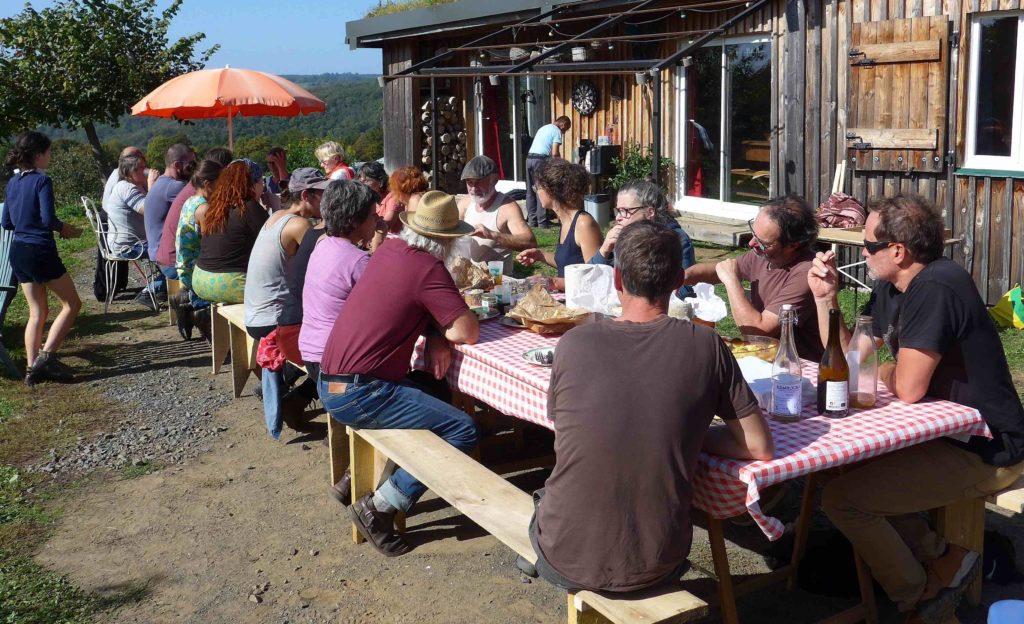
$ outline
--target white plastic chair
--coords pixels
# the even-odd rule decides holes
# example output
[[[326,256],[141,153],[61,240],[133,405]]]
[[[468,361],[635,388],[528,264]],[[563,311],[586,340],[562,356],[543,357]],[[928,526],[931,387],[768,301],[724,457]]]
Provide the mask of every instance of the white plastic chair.
[[[152,290],[148,287],[152,280],[152,263],[147,259],[143,257],[145,252],[140,252],[138,256],[126,257],[113,253],[109,246],[107,234],[110,230],[108,222],[97,208],[92,199],[82,195],[81,200],[88,220],[95,234],[99,251],[105,262],[104,275],[106,290],[106,298],[104,304],[104,313],[106,314],[115,294],[118,263],[127,262],[136,269],[146,285],[146,290],[153,304],[153,309],[159,313],[159,305]],[[145,272],[139,262],[145,262],[150,271]]]

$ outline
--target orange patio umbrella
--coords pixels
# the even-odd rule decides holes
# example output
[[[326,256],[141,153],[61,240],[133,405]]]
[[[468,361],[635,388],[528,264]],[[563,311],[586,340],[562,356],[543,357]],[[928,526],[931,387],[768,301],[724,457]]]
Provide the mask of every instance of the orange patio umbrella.
[[[180,75],[159,86],[132,107],[131,115],[184,119],[228,118],[229,147],[233,149],[232,119],[235,115],[250,116],[276,116],[289,117],[327,110],[324,102],[294,83],[278,76],[254,70],[227,67],[220,69],[206,69]]]

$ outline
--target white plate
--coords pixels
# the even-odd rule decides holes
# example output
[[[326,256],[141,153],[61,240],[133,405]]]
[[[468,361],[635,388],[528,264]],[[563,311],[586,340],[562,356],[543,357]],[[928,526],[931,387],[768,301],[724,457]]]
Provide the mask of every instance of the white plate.
[[[549,368],[552,365],[554,356],[555,348],[553,347],[542,347],[528,350],[522,354],[522,358],[528,363]],[[548,357],[550,357],[550,361],[546,361]]]

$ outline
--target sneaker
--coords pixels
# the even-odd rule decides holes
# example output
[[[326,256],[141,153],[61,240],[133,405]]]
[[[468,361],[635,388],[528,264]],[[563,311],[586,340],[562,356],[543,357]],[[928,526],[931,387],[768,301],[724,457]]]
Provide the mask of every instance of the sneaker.
[[[135,303],[139,304],[154,312],[159,312],[160,310],[159,304],[151,297],[149,291],[145,289],[141,289],[134,299]]]
[[[950,543],[944,555],[924,565],[927,575],[926,587],[916,606],[915,612],[920,619],[927,624],[942,624],[951,618],[957,607],[964,592],[977,576],[981,563],[979,554]]]
[[[56,356],[46,352],[40,352],[32,366],[27,370],[25,381],[26,385],[31,386],[43,381],[52,381],[62,383],[67,383],[73,381],[73,373],[71,369],[56,358]]]
[[[394,528],[394,519],[396,512],[380,512],[373,505],[373,494],[370,493],[355,501],[349,510],[358,531],[377,551],[388,557],[400,556],[409,552],[411,547]]]
[[[516,558],[515,564],[516,568],[523,574],[531,578],[538,578],[539,575],[535,565],[520,555]]]

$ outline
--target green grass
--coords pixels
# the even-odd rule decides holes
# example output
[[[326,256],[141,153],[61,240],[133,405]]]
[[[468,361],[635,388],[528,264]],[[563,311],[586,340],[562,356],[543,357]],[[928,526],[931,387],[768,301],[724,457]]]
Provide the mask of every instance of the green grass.
[[[403,12],[423,8],[446,4],[456,1],[457,0],[378,0],[378,4],[367,12],[364,17],[367,18]]]
[[[121,477],[126,480],[141,477],[158,471],[163,468],[163,464],[156,462],[144,462],[140,465],[136,465],[132,464],[124,467],[120,470]]]

